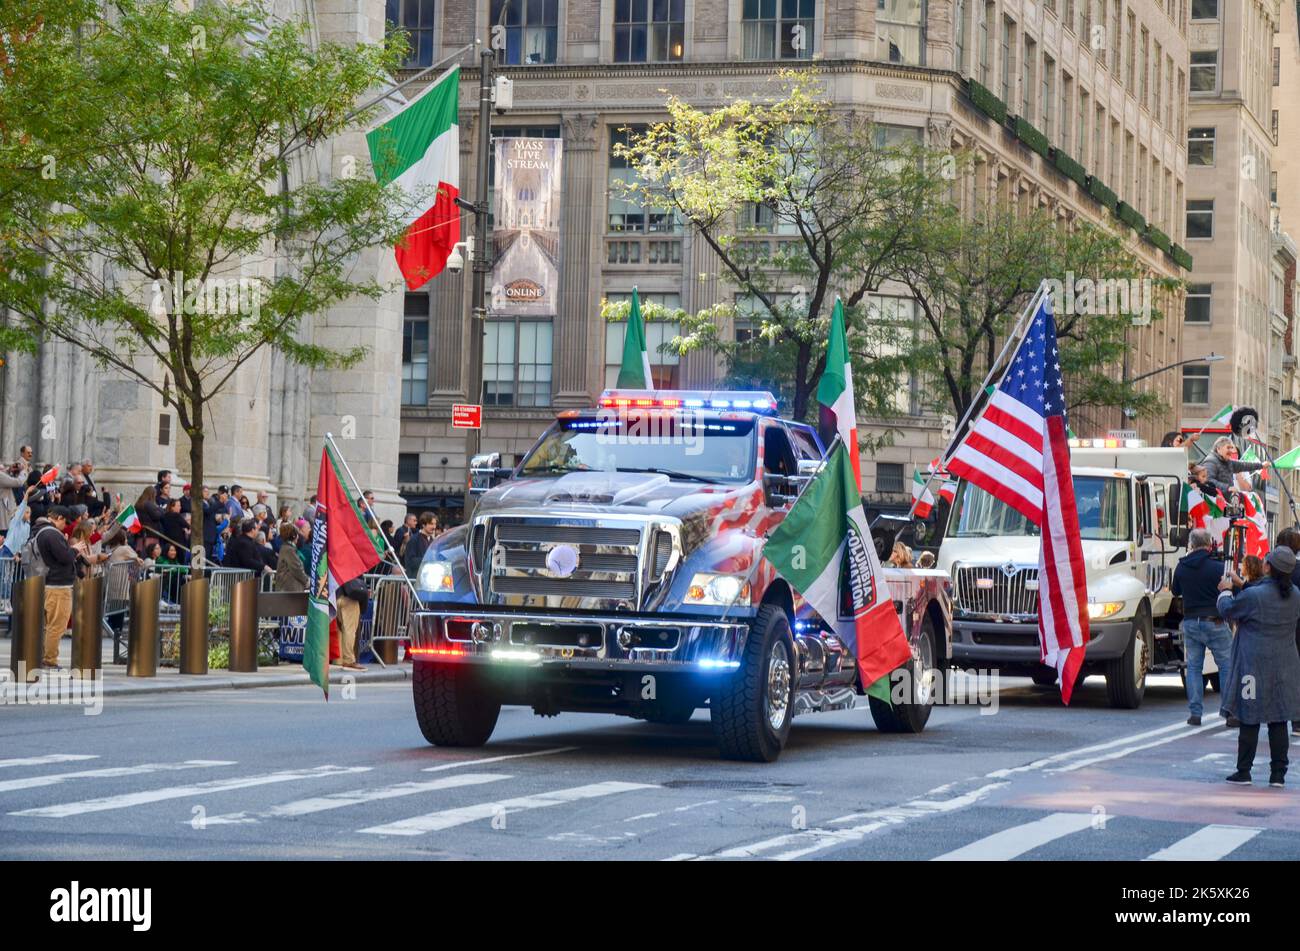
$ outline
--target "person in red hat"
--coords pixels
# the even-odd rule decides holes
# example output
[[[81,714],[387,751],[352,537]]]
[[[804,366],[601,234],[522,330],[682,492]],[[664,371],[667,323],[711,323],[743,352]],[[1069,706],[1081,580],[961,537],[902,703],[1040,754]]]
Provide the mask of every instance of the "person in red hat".
[[[180,502],[180,511],[184,514],[192,514],[192,510],[191,491],[192,487],[190,483],[184,483],[182,495]]]

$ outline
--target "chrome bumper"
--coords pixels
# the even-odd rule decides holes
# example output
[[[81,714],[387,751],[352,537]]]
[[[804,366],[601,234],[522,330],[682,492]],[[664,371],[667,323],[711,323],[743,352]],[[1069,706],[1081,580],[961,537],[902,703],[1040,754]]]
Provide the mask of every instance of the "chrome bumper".
[[[491,664],[506,667],[569,668],[628,671],[726,672],[739,667],[749,629],[747,623],[719,621],[701,617],[524,613],[473,607],[468,610],[430,609],[414,611],[408,627],[413,660]]]

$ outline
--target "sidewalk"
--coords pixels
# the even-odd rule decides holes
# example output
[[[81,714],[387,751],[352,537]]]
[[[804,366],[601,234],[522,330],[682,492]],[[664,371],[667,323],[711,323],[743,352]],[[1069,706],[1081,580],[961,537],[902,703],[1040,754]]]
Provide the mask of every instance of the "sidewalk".
[[[301,685],[314,687],[300,664],[282,662],[278,665],[263,667],[252,673],[233,673],[227,670],[211,670],[205,675],[181,675],[175,667],[159,667],[156,676],[151,678],[127,677],[126,666],[112,663],[112,640],[104,640],[102,644],[101,671],[104,695],[122,696],[161,693]],[[411,663],[399,663],[386,668],[373,662],[363,671],[349,671],[332,667],[330,671],[330,682],[378,683],[410,680]],[[0,668],[8,677],[12,643],[8,636],[0,637]],[[65,676],[71,663],[71,637],[66,635],[61,643],[59,662]]]

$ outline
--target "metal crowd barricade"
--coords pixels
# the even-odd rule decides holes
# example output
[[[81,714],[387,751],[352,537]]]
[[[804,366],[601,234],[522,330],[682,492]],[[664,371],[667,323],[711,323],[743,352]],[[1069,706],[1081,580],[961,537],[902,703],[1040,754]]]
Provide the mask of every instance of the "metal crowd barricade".
[[[209,643],[229,638],[231,625],[231,607],[234,585],[238,582],[252,577],[252,572],[246,569],[222,568],[205,569],[205,575],[209,580]]]
[[[127,658],[124,643],[130,607],[131,586],[141,573],[134,560],[113,561],[105,565],[101,625],[113,638],[113,664],[126,664]]]
[[[21,562],[18,556],[11,557],[0,558],[0,617],[5,618],[8,625],[12,626],[13,605],[12,600],[13,585],[21,579]]]
[[[380,656],[380,649],[376,647],[376,642],[399,642],[407,637],[407,627],[412,607],[412,591],[402,575],[366,575],[366,579],[370,592],[370,603],[360,625],[358,653],[368,647],[376,660],[385,665],[396,661],[396,649],[384,650],[389,656],[387,660]]]
[[[181,614],[180,606],[181,588],[189,579],[190,567],[181,565],[154,565],[143,574],[143,578],[156,577],[160,583],[158,626],[159,630],[160,658],[165,666],[172,666],[179,662],[180,647],[179,643]]]

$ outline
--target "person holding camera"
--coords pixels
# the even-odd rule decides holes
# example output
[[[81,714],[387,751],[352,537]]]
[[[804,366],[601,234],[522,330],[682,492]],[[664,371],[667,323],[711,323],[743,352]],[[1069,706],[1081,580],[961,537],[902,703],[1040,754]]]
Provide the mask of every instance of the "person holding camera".
[[[1278,546],[1265,559],[1268,570],[1267,579],[1233,594],[1231,588],[1244,582],[1233,573],[1220,581],[1216,605],[1220,616],[1238,624],[1231,654],[1232,678],[1220,678],[1223,691],[1222,708],[1240,720],[1237,769],[1225,779],[1232,784],[1249,785],[1261,724],[1267,723],[1271,757],[1269,786],[1282,787],[1288,766],[1288,722],[1300,718],[1300,655],[1295,648],[1295,630],[1300,618],[1300,592],[1290,580],[1297,567],[1297,557],[1289,547]]]

